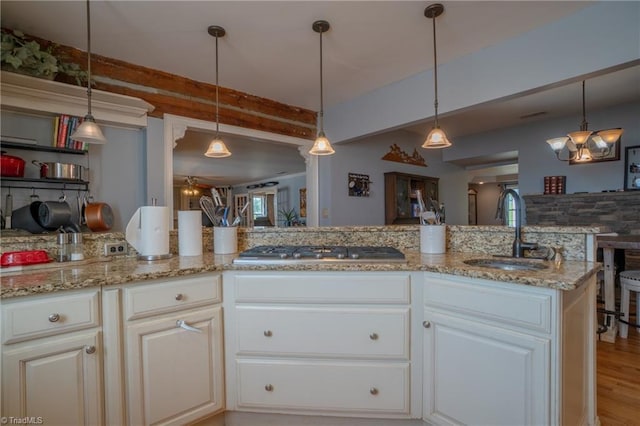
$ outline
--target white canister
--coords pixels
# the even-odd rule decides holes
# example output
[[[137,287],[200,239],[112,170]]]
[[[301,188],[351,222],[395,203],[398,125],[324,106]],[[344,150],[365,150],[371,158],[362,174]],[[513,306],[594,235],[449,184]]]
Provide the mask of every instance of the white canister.
[[[213,236],[214,254],[231,254],[237,252],[237,227],[233,226],[227,227],[213,227]]]
[[[180,256],[195,256],[202,255],[203,250],[202,245],[202,214],[201,210],[191,210],[187,211],[178,211],[178,244]]]
[[[420,252],[428,254],[442,254],[446,252],[446,225],[420,225]]]

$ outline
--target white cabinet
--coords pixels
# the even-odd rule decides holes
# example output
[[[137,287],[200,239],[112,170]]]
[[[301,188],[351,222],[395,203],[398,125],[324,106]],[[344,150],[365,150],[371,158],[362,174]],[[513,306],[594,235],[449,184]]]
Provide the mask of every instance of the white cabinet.
[[[91,290],[80,292],[72,292],[51,296],[3,301],[2,318],[3,328],[2,367],[2,416],[19,419],[30,417],[45,424],[58,425],[84,424],[91,425],[103,425],[102,348],[98,306],[99,290]]]
[[[124,288],[124,339],[128,425],[184,424],[212,414],[224,408],[222,344],[222,319],[219,275],[205,274],[195,277],[153,281]]]
[[[548,400],[549,377],[545,373],[550,367],[550,340],[495,327],[479,324],[475,321],[462,319],[455,316],[426,311],[425,318],[429,325],[425,341],[425,416],[432,420],[446,424],[524,425],[547,424]]]
[[[411,416],[411,275],[407,273],[326,272],[284,273],[227,272],[224,279],[227,394],[227,408],[234,410],[355,416],[407,418]]]
[[[426,273],[424,287],[424,342],[423,416],[427,421],[440,425],[485,424],[498,425],[572,425],[593,424],[595,420],[594,365],[582,359],[595,349],[595,278],[571,292]]]

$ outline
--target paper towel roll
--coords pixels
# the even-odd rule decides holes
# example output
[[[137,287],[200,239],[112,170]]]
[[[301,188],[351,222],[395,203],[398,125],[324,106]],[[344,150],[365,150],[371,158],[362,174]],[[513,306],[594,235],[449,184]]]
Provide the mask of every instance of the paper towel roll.
[[[202,255],[202,248],[203,244],[202,239],[202,212],[199,210],[192,210],[188,211],[178,211],[178,238],[179,252],[180,256],[193,256]]]
[[[169,254],[169,211],[167,207],[161,206],[145,206],[139,208],[134,214],[128,224],[126,230],[126,240],[137,250],[140,255],[149,256],[165,255]]]

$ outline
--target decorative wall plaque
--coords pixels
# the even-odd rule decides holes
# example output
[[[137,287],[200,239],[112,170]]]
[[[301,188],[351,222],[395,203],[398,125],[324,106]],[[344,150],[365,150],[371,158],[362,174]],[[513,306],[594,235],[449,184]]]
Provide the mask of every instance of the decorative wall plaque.
[[[369,197],[370,190],[369,192],[370,184],[369,175],[358,174],[352,173],[348,173],[348,195],[350,196],[365,197]]]
[[[417,150],[415,147],[412,156],[403,151],[396,143],[390,146],[390,151],[382,157],[383,160],[392,161],[407,164],[417,165],[419,166],[428,167],[424,159]]]

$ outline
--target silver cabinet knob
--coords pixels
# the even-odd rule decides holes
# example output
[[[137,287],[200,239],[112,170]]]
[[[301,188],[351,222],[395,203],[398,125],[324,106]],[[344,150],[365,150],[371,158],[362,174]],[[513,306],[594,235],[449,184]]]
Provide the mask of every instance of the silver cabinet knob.
[[[90,346],[86,346],[85,348],[85,352],[88,354],[92,354],[96,352],[96,347],[92,345]]]
[[[379,337],[377,333],[371,333],[369,336],[371,340],[377,340]]]
[[[369,391],[371,395],[377,395],[379,392],[377,388],[373,387],[369,389],[371,390]]]
[[[184,297],[183,294],[179,294],[181,293],[177,294],[176,293],[175,299],[176,301],[180,301],[183,300]]]
[[[49,315],[48,320],[51,322],[55,322],[59,321],[60,317],[61,316],[57,313],[54,313]]]
[[[422,324],[424,328],[430,328],[431,324],[430,321],[423,321],[423,323]]]
[[[272,337],[273,334],[271,330],[265,330],[263,333],[265,337]]]
[[[269,392],[272,392],[274,388],[273,385],[269,384],[265,385],[265,390]]]

